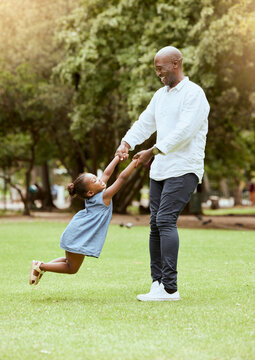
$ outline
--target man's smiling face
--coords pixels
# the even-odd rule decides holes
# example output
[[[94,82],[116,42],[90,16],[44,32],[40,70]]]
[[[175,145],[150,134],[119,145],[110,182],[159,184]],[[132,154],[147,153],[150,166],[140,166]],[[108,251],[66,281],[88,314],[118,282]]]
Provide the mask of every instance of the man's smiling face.
[[[176,73],[176,67],[174,66],[174,62],[170,60],[169,56],[159,55],[157,57],[156,55],[154,62],[156,74],[160,79],[163,84],[172,87],[175,83],[177,78]]]

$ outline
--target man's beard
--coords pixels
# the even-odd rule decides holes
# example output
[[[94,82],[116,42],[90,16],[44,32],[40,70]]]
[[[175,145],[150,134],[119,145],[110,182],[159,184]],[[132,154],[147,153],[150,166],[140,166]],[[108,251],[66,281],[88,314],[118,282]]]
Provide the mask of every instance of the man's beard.
[[[168,86],[171,88],[175,86],[177,82],[178,82],[177,77],[175,74],[171,74],[168,79]]]

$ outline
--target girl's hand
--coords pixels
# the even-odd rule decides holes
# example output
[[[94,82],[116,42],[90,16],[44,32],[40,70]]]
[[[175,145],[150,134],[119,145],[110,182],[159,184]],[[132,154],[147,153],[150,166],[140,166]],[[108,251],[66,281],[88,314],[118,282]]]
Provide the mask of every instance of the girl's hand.
[[[123,156],[119,154],[115,156],[119,159],[119,162],[122,162],[126,160],[126,157]]]
[[[126,160],[129,156],[128,152],[130,147],[126,142],[122,142],[116,151],[115,156],[119,156],[120,160],[121,161],[122,161]]]

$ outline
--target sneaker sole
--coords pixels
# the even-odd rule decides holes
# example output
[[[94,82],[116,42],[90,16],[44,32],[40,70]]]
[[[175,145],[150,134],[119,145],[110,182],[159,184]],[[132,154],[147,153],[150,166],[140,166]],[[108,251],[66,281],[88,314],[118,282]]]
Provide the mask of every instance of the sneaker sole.
[[[179,301],[182,299],[180,298],[170,298],[172,299],[168,298],[169,299],[161,298],[138,298],[137,296],[137,300],[140,301],[146,302],[147,301],[154,301],[158,302],[169,301]]]

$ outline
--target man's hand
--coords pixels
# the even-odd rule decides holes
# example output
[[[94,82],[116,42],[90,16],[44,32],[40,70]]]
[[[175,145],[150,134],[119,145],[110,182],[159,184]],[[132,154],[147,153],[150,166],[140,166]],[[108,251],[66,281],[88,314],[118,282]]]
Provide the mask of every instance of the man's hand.
[[[153,147],[147,150],[144,150],[139,152],[133,156],[133,160],[137,160],[136,165],[136,167],[141,164],[146,164],[150,161],[153,156],[152,149],[153,151]]]
[[[115,156],[119,156],[121,162],[122,161],[127,160],[129,156],[128,152],[130,148],[130,145],[124,141],[123,141],[117,149],[115,155]]]

